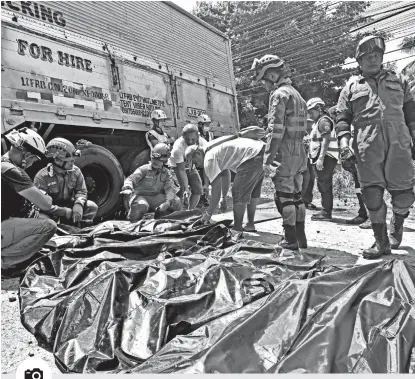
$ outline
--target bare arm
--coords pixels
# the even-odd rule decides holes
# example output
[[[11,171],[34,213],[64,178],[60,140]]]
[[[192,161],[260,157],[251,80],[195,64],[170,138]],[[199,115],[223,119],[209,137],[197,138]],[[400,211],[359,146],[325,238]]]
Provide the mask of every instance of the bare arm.
[[[34,186],[30,188],[19,192],[20,195],[35,205],[42,211],[47,212],[51,210],[52,208],[52,198],[49,196],[40,191],[37,187]]]
[[[182,163],[177,163],[177,165],[174,169],[181,188],[186,191],[188,190],[188,179],[187,175],[185,171],[185,162],[180,162]]]

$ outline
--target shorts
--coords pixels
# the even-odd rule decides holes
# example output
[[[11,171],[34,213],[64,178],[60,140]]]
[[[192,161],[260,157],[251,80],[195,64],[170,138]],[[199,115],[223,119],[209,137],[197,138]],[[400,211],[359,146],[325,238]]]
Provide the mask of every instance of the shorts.
[[[261,188],[264,177],[263,164],[264,157],[263,156],[263,150],[256,156],[246,161],[239,166],[233,183],[232,189],[233,205],[245,205],[250,203],[251,198],[259,198],[261,195]]]

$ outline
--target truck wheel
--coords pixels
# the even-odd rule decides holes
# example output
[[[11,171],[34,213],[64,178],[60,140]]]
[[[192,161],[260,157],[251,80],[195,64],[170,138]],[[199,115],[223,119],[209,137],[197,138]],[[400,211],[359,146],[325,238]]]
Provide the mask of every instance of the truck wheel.
[[[114,155],[108,150],[100,146],[93,144],[81,151],[81,156],[77,158],[75,163],[81,170],[84,176],[88,190],[88,199],[94,201],[98,206],[97,218],[103,218],[107,219],[113,217],[121,204],[121,197],[120,192],[122,188],[124,180],[124,175],[120,164]]]
[[[144,148],[133,148],[128,150],[121,156],[119,160],[123,171],[126,177],[130,174],[130,169],[132,162],[137,155],[144,150],[142,149]]]
[[[145,149],[147,150],[142,151],[138,154],[136,156],[133,160],[130,167],[129,175],[130,175],[139,167],[146,164],[150,161],[150,149]]]

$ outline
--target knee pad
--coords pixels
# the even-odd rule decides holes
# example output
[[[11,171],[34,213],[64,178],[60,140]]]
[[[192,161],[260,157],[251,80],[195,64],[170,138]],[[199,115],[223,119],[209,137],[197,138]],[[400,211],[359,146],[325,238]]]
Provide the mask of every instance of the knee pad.
[[[274,195],[274,201],[275,201],[278,212],[282,215],[283,213],[283,209],[287,206],[293,205],[295,206],[294,198],[294,194],[290,193],[286,193],[277,191]]]
[[[362,189],[362,194],[363,200],[365,204],[369,211],[371,211],[375,212],[381,209],[381,208],[384,203],[383,198],[384,192],[384,188],[383,188],[379,186],[375,185],[373,186],[369,186]]]
[[[391,190],[390,192],[392,199],[392,204],[395,212],[395,209],[400,210],[404,213],[409,213],[409,210],[415,200],[415,196],[414,192],[412,188],[404,190]]]
[[[301,205],[302,204],[304,204],[302,197],[301,192],[298,192],[293,195],[294,203],[294,205],[297,207]]]

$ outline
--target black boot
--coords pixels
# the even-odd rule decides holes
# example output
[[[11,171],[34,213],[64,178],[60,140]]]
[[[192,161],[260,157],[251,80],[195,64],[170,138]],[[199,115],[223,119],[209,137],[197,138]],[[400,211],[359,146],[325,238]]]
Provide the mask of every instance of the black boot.
[[[373,230],[376,242],[372,247],[363,251],[363,257],[367,259],[377,259],[384,255],[388,255],[391,254],[391,248],[387,230],[387,226],[386,223],[375,223],[371,225]]]
[[[397,249],[400,245],[402,240],[403,232],[403,227],[404,221],[407,216],[408,215],[404,216],[394,213],[393,214],[392,218],[390,222],[389,237],[392,249]]]
[[[285,237],[284,238],[279,244],[282,248],[287,249],[294,250],[298,250],[299,246],[298,245],[296,234],[296,226],[287,225],[283,225]]]
[[[332,217],[331,212],[328,212],[324,210],[322,210],[322,211],[318,213],[311,216],[311,220],[317,220],[321,221],[332,220]]]
[[[307,240],[305,232],[305,222],[297,222],[296,225],[296,240],[297,238],[299,248],[307,248]]]

